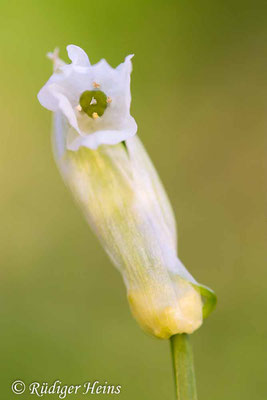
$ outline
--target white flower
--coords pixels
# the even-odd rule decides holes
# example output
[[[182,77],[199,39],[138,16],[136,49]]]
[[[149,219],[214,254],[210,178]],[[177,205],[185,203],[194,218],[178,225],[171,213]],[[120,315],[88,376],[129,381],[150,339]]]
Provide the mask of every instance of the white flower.
[[[136,134],[136,124],[129,114],[130,98],[129,86],[131,65],[129,58],[114,71],[104,60],[92,68],[85,53],[75,46],[68,46],[69,55],[74,63],[65,66],[54,54],[56,71],[40,93],[38,98],[44,106],[54,111],[54,125],[53,138],[55,159],[65,182],[70,189],[81,208],[89,224],[99,239],[113,263],[121,273],[127,289],[127,295],[133,314],[144,330],[159,338],[167,338],[178,333],[192,333],[202,324],[202,320],[212,309],[215,303],[215,296],[211,290],[197,283],[181,262],[177,255],[176,223],[170,203],[156,171],[139,139]],[[104,95],[98,91],[91,93],[93,82],[103,86]],[[98,102],[102,103],[98,110],[100,116],[94,120],[93,113]],[[101,101],[105,98],[105,93],[112,98],[112,103],[107,105]],[[78,101],[84,112],[77,110]],[[90,93],[84,93],[89,89]]]
[[[131,60],[132,55],[126,57],[125,62],[113,69],[104,59],[92,66],[85,52],[80,48],[74,45],[68,45],[67,49],[71,64],[65,64],[58,58],[56,53],[49,56],[54,59],[55,69],[54,73],[38,94],[38,99],[44,107],[54,112],[60,111],[66,119],[68,124],[68,130],[66,140],[68,150],[76,151],[82,146],[94,149],[103,144],[114,145],[136,134],[137,128],[136,122],[130,114],[131,95],[130,90],[130,76],[132,68]]]

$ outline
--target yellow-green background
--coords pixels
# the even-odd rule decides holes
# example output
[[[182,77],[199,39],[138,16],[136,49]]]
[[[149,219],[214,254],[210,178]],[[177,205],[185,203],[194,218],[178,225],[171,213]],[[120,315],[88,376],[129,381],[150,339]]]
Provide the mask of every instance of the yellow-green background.
[[[266,398],[266,299],[266,195],[267,67],[267,5],[265,1],[210,0],[202,1],[174,1],[62,0],[30,1],[0,0],[0,119],[1,123],[0,156],[1,210],[0,239],[1,274],[0,279],[0,398],[15,399],[9,387],[14,379],[52,383],[56,378],[69,385],[98,380],[123,385],[119,399],[174,399],[173,381],[168,341],[161,341],[145,336],[130,315],[121,278],[90,231],[63,184],[53,160],[50,143],[51,114],[39,105],[35,95],[51,74],[51,64],[45,57],[46,52],[59,45],[63,59],[67,60],[65,46],[71,42],[84,48],[93,63],[104,57],[115,67],[128,53],[135,53],[132,81],[132,113],[138,123],[139,133],[159,172],[171,199],[178,220],[180,257],[197,280],[215,289],[219,299],[216,311],[193,337],[199,400],[262,400]],[[27,400],[36,397],[23,394],[18,398]],[[67,397],[79,400],[87,396],[77,395]]]

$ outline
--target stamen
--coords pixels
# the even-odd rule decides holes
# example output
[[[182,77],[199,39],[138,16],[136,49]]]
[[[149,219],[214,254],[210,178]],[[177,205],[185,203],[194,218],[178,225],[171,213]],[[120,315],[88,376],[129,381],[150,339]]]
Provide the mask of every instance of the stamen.
[[[76,107],[76,110],[80,112],[82,111],[82,108],[80,104],[79,103]]]
[[[92,114],[92,118],[95,119],[99,118],[99,116],[97,112],[93,112]]]
[[[99,88],[100,86],[101,85],[95,82],[93,82],[93,87],[95,88]]]
[[[112,102],[112,99],[109,97],[107,97],[107,100],[106,100],[108,104]]]

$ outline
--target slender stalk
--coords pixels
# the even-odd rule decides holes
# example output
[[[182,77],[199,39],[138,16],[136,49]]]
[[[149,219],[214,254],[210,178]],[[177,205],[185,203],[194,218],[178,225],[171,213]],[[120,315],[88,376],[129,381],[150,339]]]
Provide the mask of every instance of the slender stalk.
[[[194,369],[192,348],[191,347],[189,339],[189,335],[185,334],[177,334],[170,338],[175,380],[176,394],[177,400],[197,400],[197,395]]]

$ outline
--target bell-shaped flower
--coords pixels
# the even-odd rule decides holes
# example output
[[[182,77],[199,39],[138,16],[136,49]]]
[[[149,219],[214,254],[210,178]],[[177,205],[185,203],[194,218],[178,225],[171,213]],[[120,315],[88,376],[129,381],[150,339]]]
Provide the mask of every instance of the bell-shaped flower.
[[[126,57],[125,61],[114,70],[104,59],[92,66],[85,52],[76,46],[70,44],[67,48],[69,57],[72,62],[69,66],[58,59],[56,53],[49,55],[54,59],[55,71],[44,87],[39,92],[38,99],[44,107],[54,112],[60,111],[65,117],[68,122],[67,149],[75,151],[82,146],[95,149],[102,144],[113,145],[125,140],[134,135],[137,130],[137,126],[129,111],[131,99],[130,89],[131,55]]]
[[[82,209],[89,224],[99,239],[113,263],[120,271],[126,286],[129,303],[133,314],[144,330],[159,338],[167,338],[178,333],[191,333],[196,330],[215,305],[215,296],[210,289],[197,283],[181,262],[177,256],[176,224],[171,206],[156,171],[136,133],[136,124],[130,113],[130,88],[131,56],[127,57],[124,63],[113,69],[103,60],[92,67],[84,51],[75,46],[67,46],[69,56],[73,63],[66,65],[53,54],[55,72],[39,93],[38,97],[41,104],[54,112],[54,123],[53,138],[55,158],[64,180]]]

